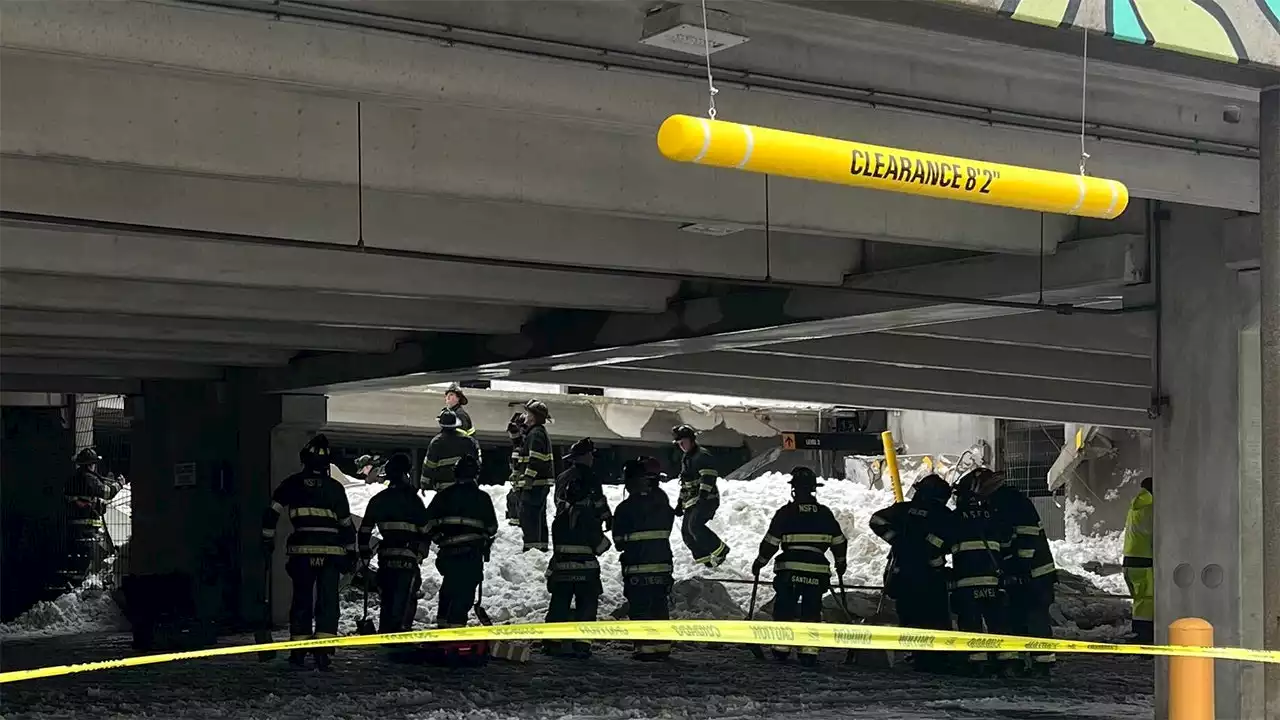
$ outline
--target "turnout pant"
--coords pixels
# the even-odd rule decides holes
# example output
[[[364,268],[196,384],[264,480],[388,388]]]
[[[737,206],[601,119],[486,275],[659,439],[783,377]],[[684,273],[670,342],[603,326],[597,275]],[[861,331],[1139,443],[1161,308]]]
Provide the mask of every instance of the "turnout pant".
[[[420,574],[416,563],[402,558],[387,558],[380,560],[377,577],[378,581],[380,605],[379,622],[379,633],[388,633],[410,630],[416,609],[416,592],[420,582]]]
[[[790,572],[781,572],[776,575],[774,582],[775,595],[773,611],[773,620],[780,622],[822,622],[822,600],[829,582],[826,577]],[[818,647],[801,647],[797,649],[800,655],[818,656]],[[780,657],[789,656],[791,648],[787,646],[776,646],[773,652]]]
[[[506,510],[505,517],[509,525],[520,527],[520,517],[521,497],[522,487],[511,486],[508,491],[505,498]]]
[[[670,575],[632,575],[624,578],[624,594],[629,606],[628,615],[631,620],[666,620],[670,619],[669,608],[669,596],[673,581]],[[672,648],[671,642],[637,640],[634,644],[634,656],[639,659],[656,659],[668,657]]]
[[[543,551],[548,551],[549,529],[546,504],[550,487],[544,485],[524,488],[521,492],[520,505],[520,526],[523,532],[523,551],[533,549]]]
[[[900,625],[904,627],[935,630],[952,630],[952,624],[945,572],[927,568],[914,571],[905,568],[895,575],[893,593]],[[912,653],[912,663],[919,669],[939,668],[946,664],[946,653],[917,651]]]
[[[1135,641],[1141,644],[1154,644],[1154,567],[1138,567],[1126,565],[1122,570],[1126,584],[1133,599],[1132,626],[1136,636]],[[1126,557],[1126,563],[1131,561]]]
[[[952,594],[952,607],[955,612],[957,629],[962,632],[998,634],[1008,634],[1005,592],[996,587],[973,587],[955,589]],[[991,658],[985,650],[968,653],[967,658],[971,663],[985,663]],[[996,659],[1001,660],[1016,659],[1016,653],[998,653]]]
[[[589,575],[579,575],[564,579],[551,578],[548,582],[548,589],[551,594],[549,607],[546,617],[546,623],[567,622],[594,622],[597,618],[600,596],[603,590],[598,574],[593,576]],[[569,641],[548,640],[543,643],[544,649],[551,653],[562,651],[565,645],[569,645]],[[575,653],[589,653],[591,645],[590,641],[572,641],[571,646]]]
[[[442,628],[449,627],[464,627],[467,623],[471,610],[475,603],[477,588],[483,576],[483,558],[475,552],[455,557],[442,557],[437,559],[436,566],[442,577],[438,605],[437,626]]]
[[[341,573],[339,567],[339,557],[331,555],[293,555],[288,558],[286,570],[292,582],[292,593],[290,611],[290,639],[328,638],[337,636],[339,616],[338,592]],[[332,652],[332,648],[324,648],[313,651],[318,654]]]
[[[718,501],[703,500],[686,510],[682,522],[682,537],[695,562],[711,567],[716,567],[723,562],[729,551],[729,547],[707,525],[713,518],[718,507]]]
[[[1054,581],[1046,578],[1031,578],[1008,588],[1009,613],[1007,622],[1009,634],[1028,637],[1052,638],[1052,622],[1049,609],[1054,599]],[[1047,664],[1056,662],[1056,656],[1050,652],[1032,652],[1030,656],[1031,662],[1037,664]]]

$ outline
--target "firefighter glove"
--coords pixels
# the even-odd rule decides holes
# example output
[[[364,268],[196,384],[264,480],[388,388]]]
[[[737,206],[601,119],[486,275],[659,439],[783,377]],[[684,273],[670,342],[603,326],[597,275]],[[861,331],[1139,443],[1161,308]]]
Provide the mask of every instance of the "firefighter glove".
[[[768,561],[758,558],[752,563],[752,571],[753,575],[758,576],[767,563]]]

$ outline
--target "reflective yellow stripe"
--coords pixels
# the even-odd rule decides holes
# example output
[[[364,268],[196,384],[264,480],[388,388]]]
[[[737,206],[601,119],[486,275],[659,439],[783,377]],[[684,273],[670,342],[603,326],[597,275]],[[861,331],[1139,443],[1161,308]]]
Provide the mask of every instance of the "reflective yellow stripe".
[[[566,561],[554,562],[549,565],[549,570],[554,571],[559,570],[563,571],[586,570],[599,570],[599,563],[593,558],[586,561]]]
[[[617,542],[632,542],[656,540],[667,540],[670,536],[670,531],[666,530],[653,530],[651,531],[643,531],[626,534],[617,538]]]
[[[437,542],[442,546],[449,546],[478,541],[488,541],[488,536],[476,533],[465,533],[441,539]]]
[[[716,492],[716,486],[711,484],[703,483],[699,485],[700,491],[711,493]]]
[[[839,534],[832,536],[831,543],[833,545],[839,545],[847,543],[847,538],[842,534]]]
[[[436,469],[439,465],[434,461],[433,461],[428,458],[424,460],[423,465],[424,469]]]
[[[685,501],[682,505],[683,509],[687,509],[691,508],[697,504],[698,500],[696,497],[690,499]]]
[[[415,533],[419,532],[419,527],[412,523],[397,521],[385,521],[377,523],[377,527],[381,533],[386,534],[387,532],[400,531]]]
[[[1019,549],[1017,554],[1019,558],[1029,559],[1034,557],[1035,553],[1035,549],[1027,549]]]
[[[781,539],[783,543],[831,543],[833,538],[830,534],[797,533],[793,534],[784,534]]]
[[[1021,525],[1015,527],[1015,533],[1023,535],[1039,535],[1042,531],[1039,525]]]
[[[644,564],[624,566],[622,570],[624,575],[643,574],[653,574],[672,573],[674,569],[672,564],[654,563],[649,564]]]
[[[594,554],[592,548],[584,545],[554,545],[554,552],[558,553],[592,555]]]
[[[998,586],[999,582],[998,578],[994,576],[976,576],[978,577],[963,578],[955,582],[954,587],[959,588],[977,587]]]
[[[321,533],[336,534],[339,532],[339,528],[330,527],[297,527],[294,531],[301,532],[312,532]]]
[[[526,468],[523,474],[528,477],[537,477],[538,473],[535,469],[531,468]]]
[[[336,521],[338,519],[336,513],[332,510],[326,508],[308,507],[289,508],[289,518],[304,517],[322,517],[332,519]]]
[[[530,450],[529,454],[531,458],[539,460],[548,462],[552,461],[553,457],[551,454],[545,454]]]
[[[1055,571],[1056,567],[1053,562],[1051,562],[1033,569],[1030,574],[1030,577],[1035,578],[1043,576]]]
[[[803,545],[790,545],[785,549],[788,551],[810,552],[819,554],[823,554],[827,551],[823,548],[815,546]]]
[[[462,430],[464,429],[458,429],[459,433],[467,437],[471,437],[476,432],[476,428],[474,426],[468,429]]]
[[[702,469],[698,471],[699,476],[706,476],[719,477],[718,471],[714,469]]]
[[[485,529],[484,521],[473,518],[460,516],[448,516],[435,520],[429,521],[424,528],[431,528],[452,525]]]
[[[262,528],[262,538],[274,538],[276,534],[276,530],[273,528]]]
[[[538,478],[530,481],[526,481],[525,487],[535,487],[550,486],[554,484],[554,478]]]
[[[829,566],[826,564],[809,563],[792,561],[779,561],[776,566],[776,570],[783,571],[783,570],[829,574],[830,570]]]
[[[278,502],[272,501],[270,505],[271,510],[272,510],[278,514],[283,514],[285,511],[285,507]]]
[[[777,546],[781,544],[781,539],[775,536],[767,534],[763,539],[763,543],[771,545]]]
[[[945,557],[939,557],[929,561],[928,565],[931,567],[945,567]]]
[[[97,496],[69,495],[64,495],[64,500],[75,501],[88,502],[101,501],[106,502],[105,498]]]
[[[418,560],[419,556],[414,550],[407,548],[383,548],[379,547],[379,555],[389,557],[405,557]]]
[[[877,515],[873,515],[870,520],[870,525],[890,525],[889,521],[888,521]]]
[[[70,521],[70,524],[75,525],[99,527],[103,526],[103,521],[99,519],[76,519]]]
[[[294,555],[332,555],[341,556],[347,552],[343,547],[329,546],[298,545],[287,547],[287,554]]]
[[[455,456],[453,457],[442,458],[436,461],[435,466],[438,467],[447,467],[456,465],[460,460],[462,456]]]
[[[993,541],[966,541],[955,544],[952,549],[953,552],[980,551],[984,551],[989,550],[998,551],[1002,549],[1000,543]]]
[[[942,538],[932,533],[930,533],[926,536],[926,540],[931,544],[938,548],[942,548],[944,546],[944,542]]]

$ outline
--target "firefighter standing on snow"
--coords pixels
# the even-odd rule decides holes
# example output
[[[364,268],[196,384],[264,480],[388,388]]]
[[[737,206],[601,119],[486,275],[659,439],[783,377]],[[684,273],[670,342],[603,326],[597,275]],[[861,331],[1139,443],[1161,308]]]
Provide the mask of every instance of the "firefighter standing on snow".
[[[465,626],[471,609],[476,601],[477,588],[482,579],[484,564],[488,559],[498,528],[492,500],[476,483],[479,467],[475,459],[465,455],[454,467],[455,483],[435,496],[427,508],[423,531],[429,540],[439,546],[435,564],[442,577],[439,598],[437,624],[440,628]]]
[[[551,443],[544,424],[551,418],[547,406],[539,400],[531,399],[526,403],[523,419],[524,433],[519,462],[522,468],[520,496],[520,525],[524,537],[523,550],[527,551],[531,549],[545,552],[548,548],[548,526],[546,513],[547,497],[555,480],[554,462]]]
[[[628,602],[630,620],[669,620],[669,597],[673,582],[673,559],[670,541],[675,516],[666,494],[658,487],[663,476],[657,459],[645,457],[627,461],[622,468],[627,497],[617,506],[612,529],[614,543],[621,556],[624,596]],[[643,661],[665,660],[671,652],[671,642],[635,641],[634,658]]]
[[[464,406],[468,404],[468,400],[461,386],[457,383],[452,383],[445,392],[445,410],[453,410],[459,421],[459,433],[470,438],[475,432],[472,421]]]
[[[1003,476],[982,467],[969,473],[976,476],[977,489],[1007,528],[1007,536],[1003,539],[1002,586],[1006,591],[1008,606],[1007,624],[1010,634],[1051,639],[1053,635],[1050,608],[1054,600],[1054,587],[1057,581],[1056,567],[1038,511],[1026,495],[1003,482]],[[1029,657],[1032,675],[1047,676],[1057,659],[1052,652],[1032,652]],[[1022,659],[1010,663],[1010,668],[1015,674],[1026,670]]]
[[[696,563],[714,568],[723,563],[730,549],[707,525],[713,518],[719,506],[719,495],[716,483],[719,476],[709,452],[696,442],[696,430],[687,424],[672,429],[673,442],[683,451],[680,476],[681,488],[675,513],[683,516],[682,536]]]
[[[985,468],[974,468],[956,482],[955,532],[950,549],[952,554],[952,608],[956,616],[957,629],[963,632],[1009,634],[1005,591],[1002,587],[1002,564],[1003,544],[1013,531],[986,499],[995,474]],[[994,666],[988,652],[972,652],[967,655],[967,666],[963,671],[970,675],[1001,674],[1017,654],[1006,652],[997,653]]]
[[[419,567],[426,550],[422,529],[426,522],[426,510],[410,479],[411,461],[407,455],[398,452],[390,458],[383,469],[390,487],[376,494],[369,502],[358,533],[358,544],[361,557],[367,564],[373,553],[371,546],[372,533],[376,526],[381,538],[377,546],[378,562],[377,578],[380,602],[379,633],[391,633],[411,629],[416,593],[421,581]]]
[[[108,503],[121,490],[121,484],[96,472],[96,465],[102,460],[94,448],[84,448],[75,455],[76,470],[64,486],[63,501],[65,514],[64,553],[57,583],[57,590],[78,587],[93,568],[95,558],[101,561],[106,538],[104,517]]]
[[[565,505],[559,509],[552,526],[554,552],[547,569],[547,585],[551,596],[546,622],[591,622],[597,619],[599,598],[603,591],[597,557],[609,549],[610,543],[602,531],[602,521],[592,500],[590,481],[575,477],[565,488]],[[553,655],[571,654],[582,659],[591,655],[590,641],[565,642],[550,640],[543,643],[544,650]]]
[[[341,574],[354,570],[357,556],[356,536],[344,487],[329,475],[330,448],[327,438],[321,434],[312,438],[298,454],[305,469],[286,478],[273,492],[270,507],[265,511],[262,526],[263,551],[269,556],[274,552],[274,540],[279,516],[287,511],[293,528],[285,546],[288,557],[286,569],[292,581],[290,616],[290,639],[329,638],[337,636],[339,616],[338,590]],[[332,647],[313,650],[318,669],[328,670],[331,662]],[[295,665],[303,665],[307,650],[293,650],[288,661]]]
[[[523,447],[525,430],[523,422],[523,413],[518,412],[513,415],[507,426],[507,432],[511,443],[510,460],[509,488],[505,498],[505,517],[508,525],[519,527],[520,523],[520,505],[521,491],[524,485],[524,468],[522,451]]]
[[[610,530],[613,520],[601,483],[594,470],[595,454],[594,442],[588,437],[574,443],[562,459],[569,463],[569,467],[556,478],[554,489],[554,501],[557,514],[563,505],[567,504],[565,493],[568,486],[574,482],[581,482],[586,486],[594,508],[602,521],[605,532]]]
[[[846,570],[847,541],[832,511],[816,501],[817,476],[810,468],[799,466],[791,472],[793,500],[775,513],[752,568],[756,577],[780,548],[781,554],[775,564],[775,597],[773,615],[775,621],[822,622],[822,599],[830,585],[830,567],[825,556],[829,549],[834,558],[836,574],[842,578]],[[800,663],[812,666],[817,661],[818,647],[802,647],[798,649]],[[790,655],[790,647],[777,646],[772,652],[777,660],[787,660]]]
[[[454,483],[454,467],[462,457],[469,456],[478,461],[480,457],[480,448],[474,438],[464,432],[462,422],[455,410],[445,409],[438,414],[438,423],[441,429],[439,433],[431,439],[423,462],[422,475],[426,488],[440,492]]]
[[[937,474],[929,474],[914,484],[911,500],[889,506],[874,513],[870,520],[870,528],[892,547],[887,567],[884,593],[895,600],[901,626],[921,629],[952,630],[948,597],[948,575],[945,556],[950,551],[954,520],[947,504],[952,493],[951,487]],[[918,652],[912,654],[912,664],[919,670],[945,670],[946,654]]]

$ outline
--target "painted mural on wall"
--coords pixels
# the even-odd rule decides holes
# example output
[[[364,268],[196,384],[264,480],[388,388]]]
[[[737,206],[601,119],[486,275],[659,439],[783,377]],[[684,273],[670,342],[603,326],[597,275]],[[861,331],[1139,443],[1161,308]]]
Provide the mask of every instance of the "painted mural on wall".
[[[962,4],[993,9],[1014,19],[1052,27],[1077,27],[1103,32],[1116,39],[1231,63],[1254,63],[1280,68],[1280,0],[957,0]]]

